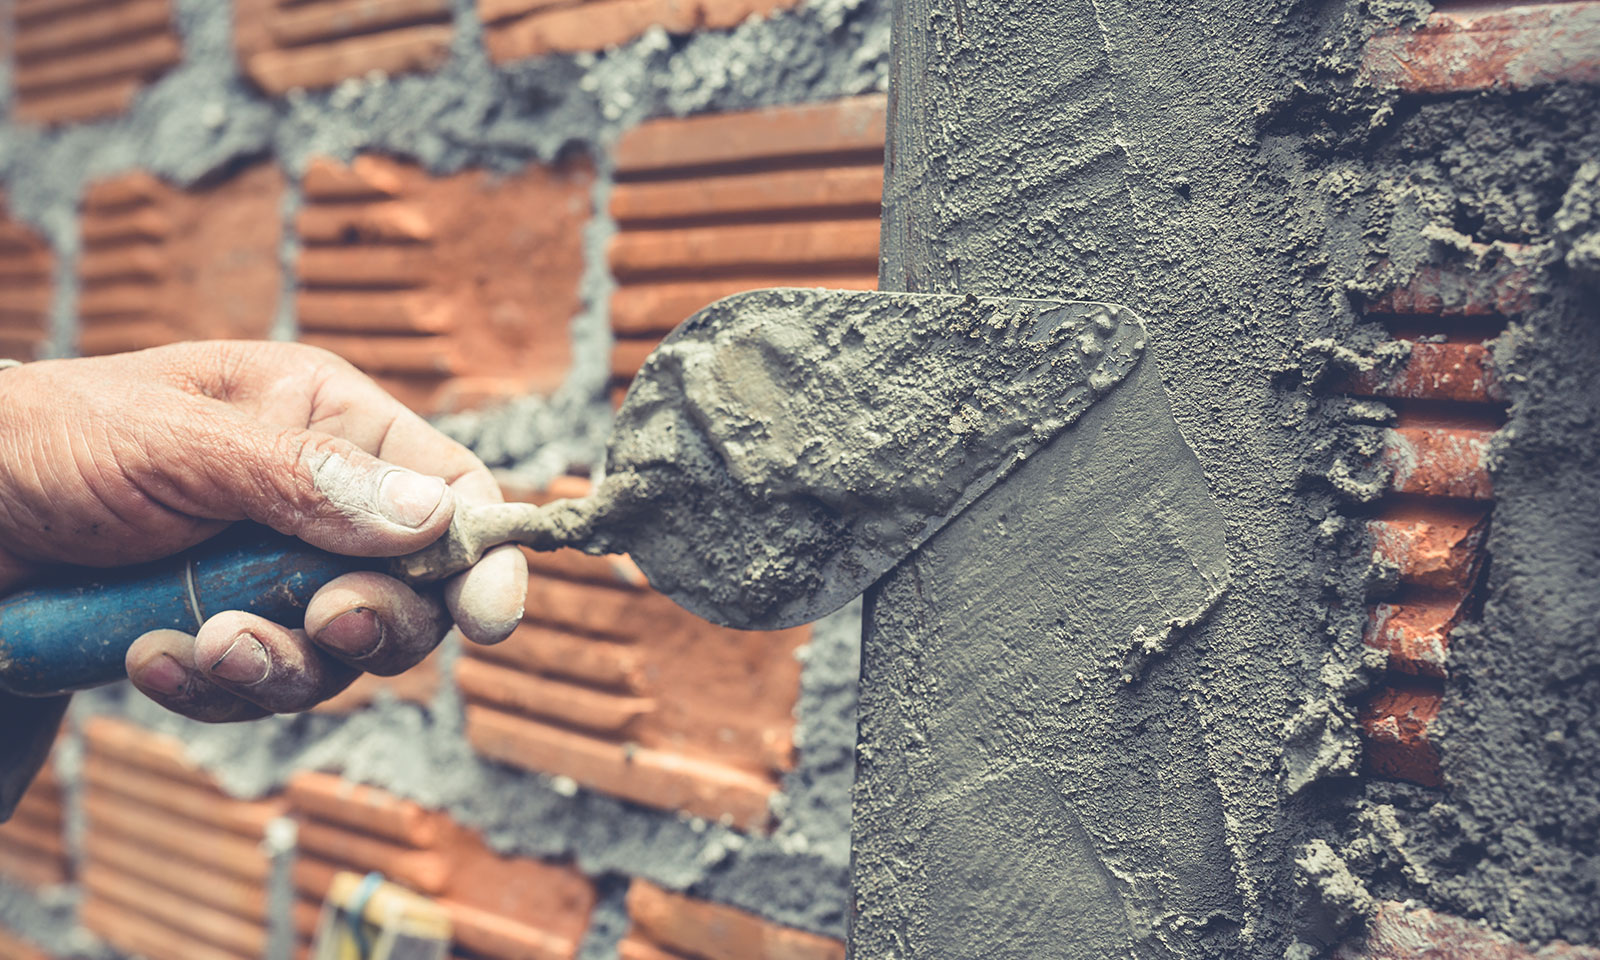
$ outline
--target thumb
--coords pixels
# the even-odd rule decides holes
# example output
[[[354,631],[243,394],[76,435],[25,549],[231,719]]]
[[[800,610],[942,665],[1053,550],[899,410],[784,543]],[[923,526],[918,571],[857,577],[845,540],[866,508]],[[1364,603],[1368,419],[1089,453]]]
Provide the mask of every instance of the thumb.
[[[231,441],[222,445],[230,455],[202,458],[211,464],[201,499],[210,500],[211,515],[234,519],[245,517],[329,551],[352,556],[396,556],[420,549],[444,534],[453,516],[455,501],[446,481],[381,460],[342,438],[311,430],[278,428],[254,422],[231,423]]]

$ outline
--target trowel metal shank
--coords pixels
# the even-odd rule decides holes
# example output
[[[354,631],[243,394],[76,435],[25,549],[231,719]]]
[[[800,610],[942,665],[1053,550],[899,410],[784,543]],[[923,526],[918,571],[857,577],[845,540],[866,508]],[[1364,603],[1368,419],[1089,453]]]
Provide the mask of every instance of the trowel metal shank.
[[[1141,359],[1147,334],[1133,310],[1107,303],[776,288],[737,294],[710,305],[681,324],[646,360],[617,414],[603,480],[589,497],[542,505],[499,505],[464,511],[440,543],[394,563],[394,573],[414,582],[435,580],[464,569],[495,544],[515,541],[542,551],[570,546],[593,553],[628,552],[656,588],[690,611],[717,623],[747,629],[775,629],[815,620],[858,595],[1125,379]]]

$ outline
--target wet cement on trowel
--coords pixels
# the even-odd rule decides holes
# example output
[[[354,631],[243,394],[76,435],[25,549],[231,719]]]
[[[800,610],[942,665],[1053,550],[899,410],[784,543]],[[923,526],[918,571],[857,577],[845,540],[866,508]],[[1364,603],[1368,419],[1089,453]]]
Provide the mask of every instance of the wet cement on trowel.
[[[1596,903],[1594,588],[1594,324],[1592,202],[1579,167],[1596,154],[1594,91],[1577,88],[1408,101],[1359,79],[1362,42],[1377,29],[1425,17],[1426,3],[907,2],[899,10],[882,281],[885,289],[1104,299],[1135,306],[1151,331],[1148,354],[1225,519],[1232,585],[1206,617],[1162,644],[1130,685],[1120,635],[1089,615],[1106,608],[1061,586],[1095,574],[1054,528],[1067,523],[1060,488],[1105,481],[1065,469],[1027,485],[1038,456],[991,496],[1010,505],[957,519],[871,597],[864,675],[854,939],[859,956],[1316,957],[1359,929],[1378,898],[1412,898],[1531,940],[1600,941]],[[1512,422],[1498,449],[1490,590],[1481,627],[1459,636],[1439,736],[1448,788],[1440,792],[1364,779],[1357,709],[1383,667],[1361,644],[1368,603],[1392,587],[1392,572],[1372,568],[1364,521],[1388,480],[1376,460],[1388,406],[1340,398],[1340,377],[1353,365],[1392,362],[1358,305],[1427,266],[1469,262],[1468,241],[1533,245],[1543,294],[1496,350],[1512,380]],[[1139,562],[1137,537],[1115,563]]]
[[[648,357],[617,414],[603,481],[591,497],[526,511],[531,542],[575,546],[597,553],[628,553],[659,591],[706,619],[736,627],[772,629],[810,622],[848,602],[919,546],[931,534],[1074,422],[1133,371],[1146,344],[1142,325],[1132,312],[1117,305],[775,288],[724,298],[685,321]]]

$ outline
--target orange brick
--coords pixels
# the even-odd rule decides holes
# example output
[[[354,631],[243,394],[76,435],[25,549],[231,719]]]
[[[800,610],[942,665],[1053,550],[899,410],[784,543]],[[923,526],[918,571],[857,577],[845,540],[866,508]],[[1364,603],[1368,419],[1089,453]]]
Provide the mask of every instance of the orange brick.
[[[16,60],[14,77],[17,117],[34,123],[59,123],[101,117],[124,109],[141,87],[178,63],[181,58],[180,41],[172,21],[171,0],[111,0],[91,5],[63,6],[19,6],[15,12],[13,49]]]
[[[273,166],[258,165],[209,188],[181,191],[140,172],[93,184],[85,194],[82,218],[83,251],[79,265],[80,350],[89,355],[138,349],[181,340],[217,338],[263,338],[271,331],[279,298],[282,177]]]
[[[1395,508],[1368,525],[1375,540],[1375,557],[1398,568],[1401,583],[1444,590],[1465,590],[1472,582],[1482,561],[1482,546],[1488,523],[1487,513],[1480,509],[1455,509],[1433,504]]]
[[[65,849],[65,817],[62,790],[52,762],[47,762],[19,802],[11,820],[0,826],[0,874],[32,887],[54,886],[66,882],[71,872]]]
[[[0,193],[0,359],[36,360],[50,337],[50,318],[54,288],[54,257],[49,245],[32,228],[4,217],[5,201]]]
[[[1482,344],[1442,343],[1411,343],[1409,356],[1386,376],[1370,373],[1355,376],[1352,391],[1360,395],[1414,399],[1422,398],[1474,402],[1500,402],[1506,398],[1494,370],[1489,348]]]
[[[12,934],[4,929],[0,929],[0,955],[13,960],[52,960],[43,950],[32,943]]]
[[[286,810],[282,800],[243,801],[225,795],[206,773],[185,759],[181,742],[107,716],[91,718],[84,726],[83,807],[86,815],[81,880],[87,894],[81,916],[85,925],[121,950],[156,956],[210,958],[259,957],[267,942],[267,884],[272,865],[263,845],[270,826]]]
[[[1407,425],[1403,424],[1385,432],[1382,460],[1392,471],[1391,487],[1395,492],[1427,496],[1486,501],[1492,499],[1492,483],[1487,464],[1487,455],[1494,430],[1467,427]]]
[[[1366,736],[1366,759],[1369,770],[1377,776],[1408,781],[1431,787],[1442,786],[1438,752],[1432,741],[1429,728],[1439,712],[1442,698],[1437,687],[1425,683],[1397,684],[1379,690],[1360,713],[1360,721]]]
[[[1559,82],[1600,83],[1600,2],[1556,2],[1510,5],[1484,4],[1460,9],[1434,11],[1421,29],[1388,31],[1368,41],[1363,60],[1363,75],[1372,83],[1391,84],[1408,93],[1460,93],[1483,90],[1523,90]]]
[[[485,39],[493,60],[500,62],[546,54],[597,51],[627,43],[656,25],[671,33],[687,33],[699,29],[729,29],[752,15],[765,15],[797,4],[797,0],[591,0],[581,3],[570,0],[479,0],[479,15],[488,26]]]
[[[1388,901],[1380,904],[1377,914],[1361,935],[1339,946],[1333,953],[1333,960],[1536,960],[1600,960],[1600,948],[1575,946],[1559,941],[1543,944],[1537,950],[1516,942],[1476,921],[1440,914],[1419,905]]]
[[[1372,611],[1365,637],[1365,644],[1387,652],[1389,668],[1398,672],[1425,676],[1444,677],[1447,673],[1448,635],[1461,620],[1464,604],[1459,598],[1418,598],[1408,602],[1378,604]]]
[[[875,289],[885,120],[885,99],[870,95],[827,103],[740,113],[654,120],[626,133],[615,150],[618,178],[610,209],[621,228],[611,243],[610,265],[620,284],[610,303],[615,342],[611,370],[614,384],[628,381],[663,334],[712,301],[744,290],[775,286],[819,286],[840,289]]]
[[[658,956],[677,956],[702,960],[843,960],[846,948],[841,941],[773,924],[745,911],[672,893],[645,881],[635,880],[628,891],[627,906],[633,924],[622,956],[643,959]]]
[[[1530,305],[1534,253],[1526,246],[1502,244],[1495,248],[1482,244],[1473,244],[1465,254],[1467,263],[1422,267],[1406,285],[1381,295],[1368,306],[1368,314],[1408,316],[1434,316],[1450,318],[1499,316],[1516,316]]]
[[[305,773],[292,780],[288,791],[300,824],[301,852],[294,871],[299,896],[293,920],[303,940],[315,929],[318,907],[338,871],[383,871],[392,880],[436,898],[451,914],[457,953],[478,960],[573,960],[596,900],[592,885],[570,866],[495,854],[479,836],[438,811],[430,811],[380,790],[343,783],[329,774]],[[426,875],[418,875],[416,865],[426,863]]]
[[[414,407],[430,412],[479,404],[508,396],[552,391],[564,380],[570,361],[570,322],[579,310],[578,287],[583,268],[582,228],[590,213],[589,186],[593,174],[586,163],[575,159],[555,168],[534,167],[509,177],[480,171],[433,178],[415,166],[366,155],[347,165],[317,158],[305,176],[307,199],[297,225],[305,245],[298,266],[297,310],[303,340],[344,355]]]
[[[235,44],[244,72],[268,93],[281,94],[296,88],[320,88],[376,71],[389,75],[434,69],[448,56],[452,33],[450,0],[325,0],[319,3],[295,5],[259,0],[238,3],[234,16]]]

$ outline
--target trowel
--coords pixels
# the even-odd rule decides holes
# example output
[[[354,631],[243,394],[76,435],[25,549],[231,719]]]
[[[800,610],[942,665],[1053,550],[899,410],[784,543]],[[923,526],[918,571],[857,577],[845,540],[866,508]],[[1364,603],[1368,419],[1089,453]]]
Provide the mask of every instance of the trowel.
[[[159,627],[195,631],[211,612],[240,608],[283,623],[298,623],[313,592],[332,578],[357,569],[381,569],[416,585],[438,581],[468,568],[490,547],[504,543],[630,555],[656,590],[711,622],[742,629],[776,629],[816,620],[857,596],[1130,376],[1146,348],[1146,329],[1131,309],[1107,303],[777,288],[738,294],[713,303],[686,320],[647,358],[617,413],[602,478],[583,499],[459,509],[446,536],[418,553],[387,561],[337,556],[245,523],[177,558],[115,571],[68,568],[52,582],[0,599],[0,687],[17,695],[50,695],[122,679],[126,649],[139,635]]]

